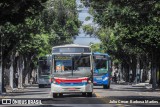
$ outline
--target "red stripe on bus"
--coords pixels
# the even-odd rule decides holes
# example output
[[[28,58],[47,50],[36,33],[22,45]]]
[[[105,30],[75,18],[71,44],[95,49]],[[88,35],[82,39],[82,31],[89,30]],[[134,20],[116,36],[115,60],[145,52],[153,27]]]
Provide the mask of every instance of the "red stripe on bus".
[[[88,78],[78,78],[70,79],[72,78],[69,79],[65,78],[67,79],[61,78],[55,78],[55,80],[58,84],[61,83],[79,83],[83,81],[86,81],[87,83]]]

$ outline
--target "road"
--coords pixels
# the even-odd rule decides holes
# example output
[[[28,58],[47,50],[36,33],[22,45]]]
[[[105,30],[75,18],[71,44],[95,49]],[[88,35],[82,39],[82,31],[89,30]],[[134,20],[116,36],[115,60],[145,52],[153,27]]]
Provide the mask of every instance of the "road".
[[[84,97],[80,94],[66,94],[62,97],[58,98],[52,98],[52,96],[50,92],[50,88],[39,88],[35,86],[36,87],[28,87],[23,90],[24,91],[12,92],[11,94],[3,96],[3,98],[21,99],[21,100],[26,98],[30,99],[34,99],[41,100],[42,104],[41,107],[48,105],[52,107],[60,107],[58,106],[65,107],[81,107],[85,106],[90,107],[107,107],[105,106],[112,107],[116,107],[135,106],[145,106],[143,107],[150,106],[156,106],[160,105],[160,91],[152,91],[151,89],[147,89],[144,87],[139,86],[125,85],[111,84],[111,88],[109,89],[104,89],[100,86],[95,86],[94,88],[94,92],[93,97]],[[38,105],[33,105],[36,106],[40,106]],[[8,104],[7,107],[9,107]],[[131,103],[132,101],[132,105]]]

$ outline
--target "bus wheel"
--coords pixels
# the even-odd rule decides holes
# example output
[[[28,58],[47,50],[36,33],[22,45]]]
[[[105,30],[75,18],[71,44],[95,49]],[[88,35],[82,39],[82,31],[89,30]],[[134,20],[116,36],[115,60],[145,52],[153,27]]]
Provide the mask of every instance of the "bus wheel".
[[[57,93],[53,93],[53,98],[57,98],[58,94]]]
[[[63,93],[59,93],[59,97],[63,97]]]
[[[82,96],[85,97],[86,97],[86,93],[82,93]]]
[[[39,84],[39,86],[38,84],[39,88],[43,88],[43,84]]]
[[[87,95],[87,97],[92,97],[92,92],[88,92]]]
[[[108,90],[110,87],[110,85],[108,85],[107,88]]]
[[[110,85],[103,85],[104,90],[105,89],[109,89],[110,87]]]

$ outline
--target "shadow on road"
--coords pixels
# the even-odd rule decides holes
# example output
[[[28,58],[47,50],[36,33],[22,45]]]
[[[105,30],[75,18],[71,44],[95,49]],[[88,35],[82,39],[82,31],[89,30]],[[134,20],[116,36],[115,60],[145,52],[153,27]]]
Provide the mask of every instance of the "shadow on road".
[[[59,105],[61,106],[57,105],[48,104],[44,105],[27,105],[29,106],[25,105],[17,105],[14,107],[29,107],[27,106],[32,107],[74,107],[72,105],[68,106],[70,105]],[[1,107],[13,107],[15,105],[9,105],[5,106],[5,105]],[[1,103],[1,102],[0,101],[0,103]]]
[[[103,97],[105,98],[114,99],[127,100],[148,100],[146,99],[151,100],[156,100],[160,101],[160,96],[110,96],[108,97]]]
[[[143,92],[148,92],[151,91],[144,88],[130,88],[118,89],[117,89],[112,88],[108,90],[113,91],[130,91]]]
[[[140,86],[136,87],[128,87],[117,89],[111,88],[108,90],[113,91],[128,91],[141,92],[160,92],[159,90],[148,89],[143,87],[138,87]]]
[[[63,96],[59,96],[58,98],[92,98],[90,97],[84,96],[81,94],[63,94]],[[96,96],[93,92],[92,97],[96,97]]]

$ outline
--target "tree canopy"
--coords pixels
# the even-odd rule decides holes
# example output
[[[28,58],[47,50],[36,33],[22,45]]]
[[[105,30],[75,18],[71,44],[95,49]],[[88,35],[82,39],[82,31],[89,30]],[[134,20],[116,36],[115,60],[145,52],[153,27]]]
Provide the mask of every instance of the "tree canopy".
[[[9,57],[10,53],[14,52],[18,52],[23,55],[36,56],[36,57],[41,56],[42,56],[51,52],[51,48],[55,45],[68,43],[72,43],[73,41],[73,37],[75,37],[78,33],[78,29],[80,25],[76,9],[76,2],[73,0],[67,0],[69,1],[63,0],[58,1],[54,0],[2,0],[0,3],[1,10],[0,8],[1,15],[0,20],[0,25],[1,31],[0,31],[2,42],[3,57],[4,59],[8,57]]]
[[[158,16],[160,15],[159,11],[160,9],[160,1],[158,0],[145,0],[147,1],[139,0],[117,0],[97,0],[99,1],[95,0],[86,1],[82,0],[84,2],[85,6],[89,6],[90,10],[90,13],[94,16],[94,20],[98,25],[97,31],[91,32],[95,35],[97,35],[104,45],[105,48],[106,46],[106,51],[111,53],[115,55],[118,53],[133,54],[139,54],[145,51],[145,53],[151,53],[152,50],[156,50],[159,51],[160,49],[160,19]],[[91,28],[87,27],[90,29],[85,29],[85,30],[90,32]],[[122,55],[119,56],[122,57]]]

